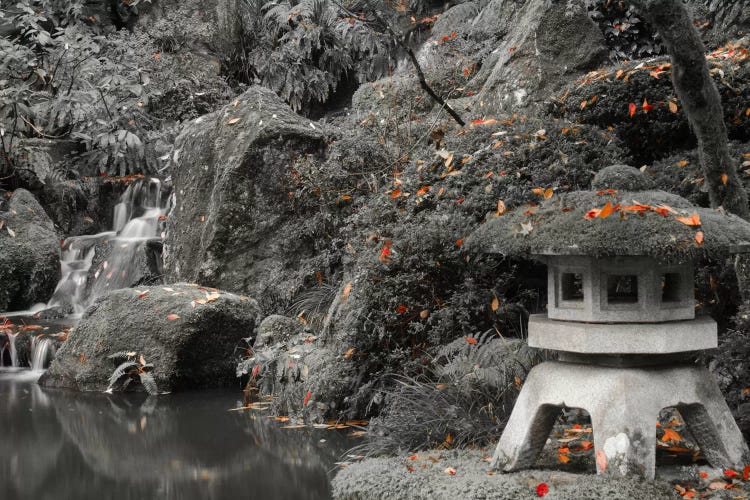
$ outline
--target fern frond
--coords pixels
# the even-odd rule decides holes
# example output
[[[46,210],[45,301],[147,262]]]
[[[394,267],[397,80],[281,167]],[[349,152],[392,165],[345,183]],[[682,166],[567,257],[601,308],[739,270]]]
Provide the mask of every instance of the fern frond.
[[[147,372],[145,372],[140,374],[140,381],[145,390],[151,395],[158,395],[159,391],[155,380],[152,374]]]
[[[122,363],[116,368],[110,377],[108,386],[107,391],[114,390],[124,377],[130,377],[132,371],[137,371],[138,367],[138,362],[130,360]]]

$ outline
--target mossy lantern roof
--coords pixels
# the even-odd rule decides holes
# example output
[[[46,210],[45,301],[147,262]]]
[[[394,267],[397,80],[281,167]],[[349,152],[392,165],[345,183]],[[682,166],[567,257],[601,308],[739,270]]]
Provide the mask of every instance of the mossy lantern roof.
[[[662,260],[681,261],[703,257],[718,257],[729,254],[750,251],[750,223],[738,217],[719,210],[696,207],[680,196],[652,189],[651,181],[636,168],[620,165],[606,167],[596,175],[592,184],[593,190],[554,194],[536,207],[521,207],[500,215],[488,216],[488,220],[467,239],[467,246],[489,253],[496,253],[514,257],[538,255],[582,255],[599,257],[614,256],[649,256]]]

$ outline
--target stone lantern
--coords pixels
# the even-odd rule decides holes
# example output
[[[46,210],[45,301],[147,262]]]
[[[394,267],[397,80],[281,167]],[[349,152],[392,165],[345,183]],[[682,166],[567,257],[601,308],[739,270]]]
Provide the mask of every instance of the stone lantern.
[[[679,196],[649,189],[650,181],[633,167],[613,166],[599,172],[593,182],[594,190],[555,195],[534,210],[518,211],[491,218],[466,242],[486,252],[537,258],[548,265],[548,313],[530,316],[527,339],[530,346],[558,351],[558,360],[545,362],[531,369],[494,454],[493,466],[508,472],[533,466],[563,406],[585,409],[591,416],[598,474],[655,476],[656,420],[663,407],[677,408],[709,463],[716,467],[738,467],[750,458],[749,450],[716,383],[706,369],[689,361],[691,353],[717,347],[717,325],[709,316],[695,317],[693,262],[703,256],[719,257],[750,250],[750,223],[721,211],[697,208]]]

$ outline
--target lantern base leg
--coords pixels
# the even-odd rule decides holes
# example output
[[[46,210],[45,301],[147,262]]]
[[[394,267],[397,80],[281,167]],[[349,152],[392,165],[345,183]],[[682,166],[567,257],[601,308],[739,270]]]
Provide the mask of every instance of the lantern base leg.
[[[750,457],[747,446],[718,387],[707,370],[693,365],[633,367],[613,367],[552,361],[534,367],[526,380],[496,449],[492,463],[494,468],[509,472],[533,466],[546,441],[557,417],[563,407],[583,408],[591,414],[598,473],[618,476],[633,475],[653,478],[655,470],[656,422],[659,412],[666,407],[677,407],[711,466],[731,468],[741,467]]]

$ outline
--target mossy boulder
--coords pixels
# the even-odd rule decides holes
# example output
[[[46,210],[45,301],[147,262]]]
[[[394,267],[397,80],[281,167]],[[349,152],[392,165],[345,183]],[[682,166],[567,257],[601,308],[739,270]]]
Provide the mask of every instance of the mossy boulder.
[[[0,261],[0,311],[24,310],[39,302],[46,302],[51,296],[60,277],[59,250],[60,240],[52,222],[34,196],[24,189],[18,189],[7,199],[0,203]]]
[[[153,374],[160,391],[167,391],[228,386],[236,383],[235,368],[243,352],[244,339],[254,338],[259,314],[257,303],[250,299],[221,291],[186,284],[116,290],[97,299],[86,311],[80,321],[69,334],[49,369],[40,380],[40,384],[47,387],[61,387],[87,391],[104,391],[109,386],[109,378],[117,366],[108,356],[122,352],[135,352],[154,366]]]

